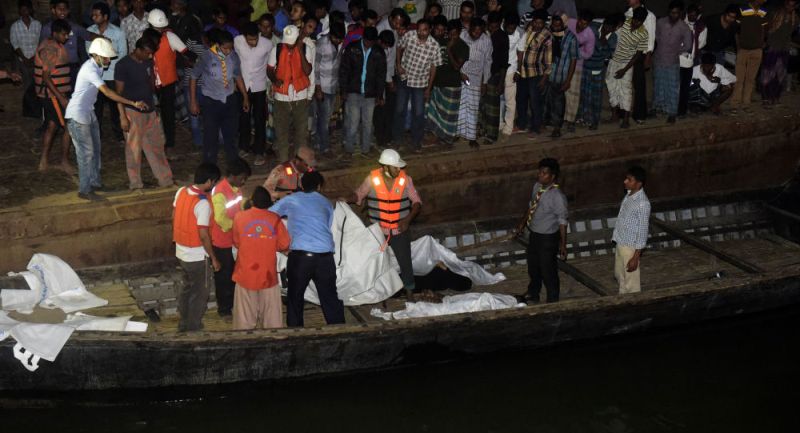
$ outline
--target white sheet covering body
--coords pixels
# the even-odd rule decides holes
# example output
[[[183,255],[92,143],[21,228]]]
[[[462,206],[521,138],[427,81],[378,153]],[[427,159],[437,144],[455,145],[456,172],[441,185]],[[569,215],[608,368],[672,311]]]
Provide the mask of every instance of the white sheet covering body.
[[[11,335],[17,342],[13,350],[15,356],[29,372],[38,369],[38,360],[43,359],[53,362],[74,331],[78,330],[144,332],[148,328],[146,323],[130,321],[131,316],[104,318],[87,315],[76,311],[107,305],[108,301],[98,297],[87,290],[81,280],[70,266],[58,257],[47,254],[34,254],[28,265],[28,271],[16,274],[24,277],[31,290],[0,290],[0,301],[2,305],[0,312],[0,342]],[[59,308],[68,314],[63,323],[52,324],[23,322],[12,319],[7,315],[7,311],[17,311],[24,314],[30,313],[36,305],[50,309]]]
[[[415,240],[411,244],[412,267],[415,275],[427,275],[441,261],[451,271],[459,275],[469,278],[476,285],[490,285],[498,283],[507,279],[502,273],[491,274],[480,265],[476,263],[459,259],[456,254],[439,243],[437,240],[430,236],[424,236]]]
[[[371,309],[371,315],[385,320],[427,317],[473,312],[505,309],[525,306],[524,302],[520,303],[511,295],[487,293],[466,293],[443,297],[442,303],[418,302],[406,302],[406,309],[395,312],[385,312],[377,308]]]

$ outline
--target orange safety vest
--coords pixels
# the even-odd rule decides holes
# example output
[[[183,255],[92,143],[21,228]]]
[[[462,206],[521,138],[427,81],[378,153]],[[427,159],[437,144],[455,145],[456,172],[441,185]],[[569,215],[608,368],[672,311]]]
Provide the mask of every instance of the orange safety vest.
[[[213,197],[217,194],[223,194],[226,202],[225,207],[225,217],[232,221],[236,214],[241,209],[242,193],[234,191],[227,179],[224,179],[216,185],[212,191],[212,210],[213,208]],[[216,217],[212,212],[211,227],[211,237],[213,246],[220,248],[230,248],[233,244],[233,240],[232,229],[226,232],[217,224]]]
[[[57,64],[50,68],[50,77],[56,87],[62,94],[66,95],[71,91],[70,68],[68,54],[65,47],[52,39],[47,39],[40,44],[35,54],[34,61],[34,78],[36,93],[38,97],[43,98],[50,96],[50,92],[43,78],[44,67],[44,63],[40,56],[40,52],[49,45],[53,45],[57,48],[58,52]]]
[[[286,229],[278,215],[270,211],[253,207],[236,215],[232,232],[236,233],[236,245],[238,249],[238,255],[232,278],[244,288],[251,290],[258,290],[273,287],[278,283],[278,276],[276,260],[276,251],[287,249],[290,243],[290,238]]]
[[[405,189],[408,182],[405,171],[401,170],[395,179],[391,189],[387,189],[381,167],[370,172],[370,180],[371,190],[367,197],[367,205],[369,216],[372,221],[377,222],[384,228],[395,229],[399,227],[398,221],[406,216],[410,213],[411,206],[411,202],[407,195]]]
[[[189,194],[189,187],[184,187],[178,192],[178,196],[175,203],[173,222],[173,241],[176,243],[186,247],[198,247],[202,246],[198,230],[197,219],[194,212],[195,207],[200,201],[206,199],[206,195],[200,191],[195,189],[196,194]]]
[[[309,77],[303,73],[302,69],[301,56],[305,54],[296,46],[290,49],[283,44],[278,44],[278,57],[276,60],[276,73],[277,79],[282,81],[281,87],[273,84],[274,91],[285,95],[289,95],[289,85],[291,84],[294,88],[295,92],[299,92],[309,87],[310,83]]]
[[[168,39],[167,34],[169,30],[162,33],[158,49],[154,54],[153,58],[154,64],[154,68],[156,75],[158,87],[164,87],[178,81],[176,66],[176,55],[171,46]]]
[[[290,192],[288,193],[298,192],[302,190],[300,183],[300,174],[290,161],[287,161],[281,164],[282,168],[280,177],[279,177],[275,188],[276,192]]]

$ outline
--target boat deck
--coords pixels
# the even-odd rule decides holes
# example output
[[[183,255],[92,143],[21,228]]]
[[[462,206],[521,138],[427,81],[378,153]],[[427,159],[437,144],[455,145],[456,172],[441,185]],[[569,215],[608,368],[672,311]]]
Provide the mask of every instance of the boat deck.
[[[747,275],[745,271],[700,249],[685,244],[674,248],[657,248],[647,250],[642,260],[642,286],[644,291],[661,289],[713,279],[720,272],[723,279],[730,279]],[[714,248],[763,269],[766,274],[787,268],[800,266],[800,246],[772,234],[766,234],[743,239],[732,239],[713,243]],[[86,311],[86,313],[101,316],[133,315],[133,320],[148,321],[126,284],[118,280],[114,282],[97,283],[89,290],[110,301],[107,306]],[[594,280],[613,296],[616,291],[616,282],[613,276],[614,255],[609,251],[587,257],[570,258],[567,263]],[[491,271],[504,273],[507,279],[495,285],[473,287],[472,291],[522,295],[526,290],[529,278],[523,261]],[[370,315],[370,309],[380,308],[386,311],[396,311],[404,309],[405,297],[394,297],[382,303],[345,308],[347,324],[383,321]],[[560,271],[562,301],[602,296],[581,283],[571,273]],[[206,331],[230,331],[233,325],[219,317],[214,308],[210,308],[203,319]],[[150,322],[148,333],[175,333],[179,316],[172,314],[162,317],[160,322]],[[305,311],[305,323],[307,328],[323,327],[325,323],[320,307],[306,302]],[[444,295],[457,293],[447,290],[440,293]]]

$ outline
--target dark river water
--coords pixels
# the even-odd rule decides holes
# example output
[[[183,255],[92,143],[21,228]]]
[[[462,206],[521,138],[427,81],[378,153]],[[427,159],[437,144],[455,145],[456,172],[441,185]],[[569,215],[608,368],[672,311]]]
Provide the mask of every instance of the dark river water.
[[[651,334],[643,334],[586,343],[564,345],[544,350],[501,354],[458,362],[347,376],[276,383],[260,383],[199,389],[177,389],[135,394],[116,392],[1,400],[0,423],[3,432],[238,432],[616,432],[800,432],[800,307],[789,310]]]

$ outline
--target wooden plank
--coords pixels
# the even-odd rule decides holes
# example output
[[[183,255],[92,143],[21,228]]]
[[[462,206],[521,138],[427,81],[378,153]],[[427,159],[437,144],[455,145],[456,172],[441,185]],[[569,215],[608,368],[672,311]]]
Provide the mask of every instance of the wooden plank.
[[[354,317],[355,317],[358,322],[362,324],[366,323],[366,321],[362,314],[354,307],[352,306],[348,306],[347,308],[353,316]]]
[[[763,204],[764,208],[770,212],[792,220],[796,223],[800,223],[800,215],[790,212],[768,204]]]
[[[758,274],[766,272],[763,269],[756,265],[741,259],[735,256],[715,248],[712,244],[685,232],[662,220],[655,218],[650,218],[650,224],[665,232],[670,235],[675,237],[686,243],[715,256],[722,260],[727,262],[749,273]]]
[[[558,260],[558,266],[559,270],[563,271],[588,288],[601,296],[608,296],[613,292],[604,285],[576,267],[562,260]]]

